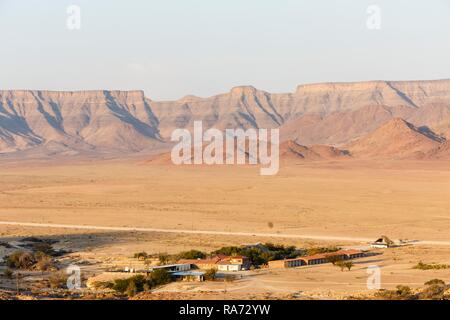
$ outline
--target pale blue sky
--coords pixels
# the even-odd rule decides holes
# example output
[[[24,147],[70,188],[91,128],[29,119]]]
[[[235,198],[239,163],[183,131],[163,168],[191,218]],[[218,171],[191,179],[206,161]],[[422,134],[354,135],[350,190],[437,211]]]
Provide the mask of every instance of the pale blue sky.
[[[188,94],[207,96],[228,91],[232,86],[249,84],[272,92],[292,92],[299,83],[342,81],[450,78],[450,1],[446,0],[246,0],[60,0],[0,0],[0,89],[40,89],[63,90],[100,89],[143,89],[148,97],[155,99],[176,99]],[[81,6],[81,31],[69,31],[66,27],[66,7],[73,4]],[[367,6],[377,4],[382,10],[381,30],[367,30]]]

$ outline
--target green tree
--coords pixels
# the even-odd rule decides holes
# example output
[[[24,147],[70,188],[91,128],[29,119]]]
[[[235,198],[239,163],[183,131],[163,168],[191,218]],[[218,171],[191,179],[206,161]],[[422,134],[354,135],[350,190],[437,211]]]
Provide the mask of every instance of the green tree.
[[[189,251],[183,252],[178,255],[179,259],[202,259],[206,258],[206,253],[203,252],[198,250],[191,250]]]

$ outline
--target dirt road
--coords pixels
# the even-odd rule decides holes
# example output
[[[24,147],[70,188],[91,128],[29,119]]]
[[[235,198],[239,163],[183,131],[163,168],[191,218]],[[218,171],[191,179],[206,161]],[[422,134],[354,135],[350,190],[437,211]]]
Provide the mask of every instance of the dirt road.
[[[303,239],[327,241],[338,241],[361,242],[367,243],[373,241],[374,239],[354,237],[330,236],[305,235],[293,234],[269,233],[254,233],[236,232],[197,230],[169,229],[122,227],[97,226],[83,225],[54,224],[44,223],[10,222],[12,221],[0,221],[0,225],[15,226],[38,228],[51,228],[70,229],[87,230],[110,231],[141,232],[177,233],[178,234],[200,234],[211,235],[234,236],[257,237],[261,237],[293,239]],[[450,241],[414,241],[413,245],[425,245],[450,246]]]

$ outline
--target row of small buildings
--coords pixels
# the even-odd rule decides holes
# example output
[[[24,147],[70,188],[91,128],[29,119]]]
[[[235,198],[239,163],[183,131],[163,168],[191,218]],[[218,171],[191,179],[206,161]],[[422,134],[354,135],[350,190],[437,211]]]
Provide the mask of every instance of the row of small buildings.
[[[365,256],[364,252],[359,250],[340,250],[340,251],[329,253],[317,254],[309,256],[300,257],[292,259],[279,260],[269,261],[269,268],[275,269],[290,268],[328,263],[333,258],[340,260],[349,260],[359,258],[361,258]]]
[[[185,259],[179,260],[176,264],[172,264],[159,266],[154,266],[144,271],[140,271],[148,273],[159,269],[163,269],[167,271],[175,278],[187,281],[203,281],[205,272],[203,271],[212,269],[224,272],[235,272],[249,270],[251,266],[251,260],[244,256],[228,256],[219,254],[214,256],[203,259]],[[352,250],[340,250],[335,252],[329,253],[318,254],[289,259],[269,261],[268,267],[272,269],[281,269],[323,264],[330,262],[332,260],[350,260],[365,257],[364,251],[350,249]],[[139,271],[126,268],[126,272],[134,273]]]

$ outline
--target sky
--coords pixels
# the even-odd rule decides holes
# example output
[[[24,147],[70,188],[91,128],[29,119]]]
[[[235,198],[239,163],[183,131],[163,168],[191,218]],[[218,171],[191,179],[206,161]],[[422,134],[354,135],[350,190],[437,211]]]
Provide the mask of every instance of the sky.
[[[100,89],[145,90],[146,96],[154,100],[178,99],[189,94],[205,97],[229,91],[233,86],[250,85],[272,92],[293,92],[298,84],[308,83],[377,80],[450,79],[450,1],[446,0],[240,0],[28,0],[0,0],[0,89],[91,90]],[[80,29],[70,30],[66,22],[74,16],[66,11],[72,4],[80,8]],[[367,10],[375,5],[378,11]]]

